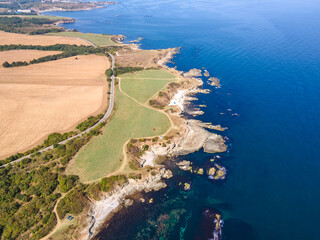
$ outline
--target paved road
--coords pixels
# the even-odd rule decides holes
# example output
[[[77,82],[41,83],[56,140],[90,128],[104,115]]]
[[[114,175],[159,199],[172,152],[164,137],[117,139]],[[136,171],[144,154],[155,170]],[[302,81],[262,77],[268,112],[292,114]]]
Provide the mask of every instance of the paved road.
[[[111,78],[111,82],[110,97],[109,106],[107,111],[100,121],[99,119],[99,121],[96,124],[82,132],[77,135],[71,137],[65,140],[58,143],[59,144],[65,144],[69,141],[75,138],[80,137],[96,127],[101,123],[103,123],[111,114],[113,109],[114,103],[114,75],[112,75]],[[22,160],[27,158],[31,158],[31,154],[30,154],[23,157],[6,164],[5,164],[0,167],[6,167],[7,165],[22,161]],[[112,60],[111,70],[112,69],[113,71],[115,64],[115,59],[113,55],[109,53],[108,53]],[[45,148],[38,151],[39,152],[41,153],[47,151],[51,149],[53,149],[53,145],[50,146]]]

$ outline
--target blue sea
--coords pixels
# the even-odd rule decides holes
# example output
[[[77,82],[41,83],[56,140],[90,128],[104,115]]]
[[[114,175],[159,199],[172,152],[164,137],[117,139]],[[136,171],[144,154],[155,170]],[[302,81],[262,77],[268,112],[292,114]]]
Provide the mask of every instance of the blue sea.
[[[143,37],[140,48],[151,49],[182,47],[181,51],[173,60],[172,66],[177,66],[178,70],[187,71],[192,68],[205,68],[214,76],[220,79],[222,86],[219,90],[209,86],[204,78],[204,88],[210,88],[213,93],[197,95],[198,100],[193,104],[206,104],[205,114],[196,118],[229,128],[221,134],[228,137],[228,152],[224,153],[219,163],[228,169],[226,180],[213,182],[202,176],[195,176],[181,171],[171,166],[176,176],[169,181],[166,189],[153,194],[154,204],[146,204],[138,203],[115,216],[113,223],[99,234],[100,239],[203,239],[202,212],[204,208],[211,208],[221,213],[224,220],[223,240],[320,240],[320,0],[314,0],[170,0],[122,0],[119,4],[89,11],[69,12],[52,12],[48,14],[75,18],[76,22],[64,26],[71,29],[75,28],[82,32],[88,32],[126,35],[128,41]],[[192,161],[195,166],[207,166],[212,155],[200,151],[180,158]],[[190,181],[193,189],[186,193],[179,188],[179,182]]]

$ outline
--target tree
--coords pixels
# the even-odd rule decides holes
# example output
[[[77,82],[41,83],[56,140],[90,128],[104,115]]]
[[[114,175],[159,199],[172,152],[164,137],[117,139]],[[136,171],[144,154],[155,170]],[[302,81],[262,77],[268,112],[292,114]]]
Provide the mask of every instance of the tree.
[[[11,66],[7,61],[3,63],[2,66],[6,68],[11,67]]]

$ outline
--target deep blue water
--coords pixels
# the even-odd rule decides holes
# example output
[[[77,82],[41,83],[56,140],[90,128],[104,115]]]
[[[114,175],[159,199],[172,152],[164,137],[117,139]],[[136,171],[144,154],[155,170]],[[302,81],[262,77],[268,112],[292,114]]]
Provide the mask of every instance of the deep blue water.
[[[228,168],[227,179],[213,184],[204,177],[197,177],[178,172],[178,179],[171,181],[167,190],[159,192],[157,199],[152,207],[138,206],[129,213],[130,220],[126,220],[126,215],[121,216],[122,221],[127,223],[112,229],[114,234],[106,233],[102,239],[152,239],[195,239],[200,230],[199,225],[202,207],[212,207],[222,212],[225,222],[223,238],[230,240],[247,239],[265,240],[276,239],[305,240],[320,240],[320,120],[320,0],[227,0],[223,1],[201,0],[168,1],[124,0],[120,4],[97,10],[74,12],[51,12],[50,14],[75,18],[77,22],[64,26],[84,32],[123,34],[130,40],[143,37],[142,48],[147,49],[175,47],[182,46],[181,53],[175,57],[174,61],[179,70],[204,67],[221,80],[222,88],[217,90],[204,84],[214,90],[210,95],[198,95],[199,101],[195,104],[206,104],[205,114],[198,119],[229,127],[224,134],[230,138],[229,152],[225,154],[220,163]],[[170,213],[171,219],[176,219],[160,238],[152,229],[152,220],[165,213]],[[200,151],[182,158],[191,160],[198,165],[205,164],[211,156]],[[177,184],[182,178],[192,181],[193,191],[186,193],[178,190]],[[235,112],[240,114],[239,118],[231,115]],[[146,235],[139,238],[138,233]]]

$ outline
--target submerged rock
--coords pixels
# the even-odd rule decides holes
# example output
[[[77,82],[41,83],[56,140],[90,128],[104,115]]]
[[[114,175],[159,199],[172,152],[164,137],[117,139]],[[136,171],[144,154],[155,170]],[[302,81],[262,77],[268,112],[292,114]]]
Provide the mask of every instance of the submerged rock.
[[[184,190],[186,191],[191,190],[191,184],[189,183],[184,183]]]
[[[226,168],[221,166],[222,165],[216,164],[215,165],[218,170],[217,169],[216,173],[214,177],[215,180],[221,179],[225,179],[227,169],[226,171]]]
[[[125,199],[123,203],[125,207],[131,206],[133,204],[133,200],[129,199]]]
[[[225,176],[226,172],[221,170],[218,170],[216,173],[215,177],[213,178],[216,180],[221,179],[225,179]]]
[[[207,208],[203,210],[201,220],[201,229],[198,230],[199,234],[197,234],[195,239],[214,240],[221,240],[222,236],[222,232],[223,222],[221,215],[218,211],[215,210],[210,208]]]
[[[199,168],[197,172],[195,172],[199,175],[203,175],[204,171],[203,168]]]
[[[209,168],[208,173],[209,176],[214,176],[214,175],[216,171],[217,170],[213,167],[211,168]]]

